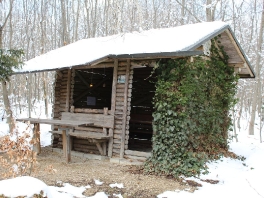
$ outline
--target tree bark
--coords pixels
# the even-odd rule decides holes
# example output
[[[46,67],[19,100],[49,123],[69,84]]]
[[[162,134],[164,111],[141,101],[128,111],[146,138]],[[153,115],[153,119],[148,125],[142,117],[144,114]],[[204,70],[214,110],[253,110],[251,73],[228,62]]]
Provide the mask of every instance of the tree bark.
[[[12,133],[15,127],[15,123],[13,119],[13,116],[12,111],[10,105],[9,99],[8,97],[8,93],[7,89],[6,82],[1,82],[2,86],[3,99],[6,113],[7,117],[7,122],[9,126],[10,133]]]
[[[260,69],[261,71],[260,63],[262,48],[263,40],[263,36],[264,18],[264,0],[263,1],[263,6],[261,20],[260,24],[259,35],[257,43],[257,47],[256,56],[257,57],[256,62],[256,70],[255,68],[256,74],[256,82],[254,85],[254,90],[255,90],[253,94],[254,94],[252,103],[252,109],[250,121],[249,130],[249,135],[254,135],[255,115],[256,117],[257,106],[261,106],[261,84]]]

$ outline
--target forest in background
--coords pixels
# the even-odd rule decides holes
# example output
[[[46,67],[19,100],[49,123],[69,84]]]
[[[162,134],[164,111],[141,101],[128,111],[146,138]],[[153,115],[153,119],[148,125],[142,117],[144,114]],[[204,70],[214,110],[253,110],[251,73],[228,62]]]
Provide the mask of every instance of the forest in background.
[[[9,49],[23,49],[25,53],[25,61],[52,50],[82,39],[105,36],[121,33],[146,30],[157,28],[165,28],[206,21],[212,21],[219,20],[227,22],[231,27],[252,65],[256,74],[256,79],[240,79],[239,82],[237,96],[239,100],[234,110],[235,123],[239,129],[241,116],[244,115],[248,121],[249,130],[249,134],[254,133],[254,125],[261,113],[263,93],[263,46],[264,0],[48,0],[0,0],[0,40],[2,44],[2,48]],[[19,75],[13,75],[7,85],[8,94],[15,115],[18,115],[24,108],[29,106],[29,100],[33,107],[36,102],[44,101],[46,107],[53,102],[53,92],[54,72],[42,72],[38,73]],[[48,112],[48,108],[46,108],[46,116],[50,117],[51,112]],[[0,101],[1,109],[4,108],[3,101]],[[1,89],[1,96],[0,100],[2,100],[3,90]],[[6,115],[1,111],[2,117]]]

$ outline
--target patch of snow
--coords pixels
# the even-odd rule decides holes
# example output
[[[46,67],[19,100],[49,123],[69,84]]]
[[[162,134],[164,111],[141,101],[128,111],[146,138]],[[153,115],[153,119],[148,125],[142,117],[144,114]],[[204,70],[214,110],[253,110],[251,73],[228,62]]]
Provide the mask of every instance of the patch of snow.
[[[74,197],[80,197],[78,198],[86,197],[82,194],[86,189],[86,187],[80,186],[82,187],[78,187],[72,186],[72,185],[68,183],[64,183],[63,186],[64,187],[58,187],[50,186],[49,188],[56,190],[58,192],[64,193],[70,195]]]
[[[114,184],[112,184],[108,185],[112,188],[116,188],[114,187],[120,188],[124,188],[123,184],[121,182],[120,184],[116,183]]]
[[[95,184],[98,185],[102,185],[104,182],[99,181],[101,180],[94,179]]]
[[[122,198],[124,197],[120,194],[113,194],[113,196],[118,198]]]

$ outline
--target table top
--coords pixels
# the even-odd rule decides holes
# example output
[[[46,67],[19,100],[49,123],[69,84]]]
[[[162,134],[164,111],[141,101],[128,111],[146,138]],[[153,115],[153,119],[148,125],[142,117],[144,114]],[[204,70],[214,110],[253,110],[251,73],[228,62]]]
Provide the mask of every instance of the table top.
[[[77,127],[86,126],[90,126],[94,124],[93,122],[85,121],[80,121],[64,120],[47,119],[31,118],[20,118],[15,120],[18,121],[24,122],[28,121],[32,124],[36,123],[45,124],[57,125],[69,127]]]

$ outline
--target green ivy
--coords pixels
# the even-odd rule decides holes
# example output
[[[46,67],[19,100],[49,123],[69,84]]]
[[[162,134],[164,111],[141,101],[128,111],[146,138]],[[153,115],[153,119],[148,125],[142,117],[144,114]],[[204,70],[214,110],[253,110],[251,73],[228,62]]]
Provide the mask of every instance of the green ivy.
[[[216,43],[212,39],[211,53],[210,57],[194,57],[192,62],[189,58],[173,59],[164,59],[159,62],[158,67],[154,69],[157,74],[157,79],[155,96],[153,100],[154,108],[153,118],[154,116],[153,127],[154,132],[153,139],[153,148],[151,157],[145,162],[145,171],[152,173],[170,175],[177,177],[181,175],[190,176],[198,175],[206,172],[205,161],[217,158],[220,154],[228,149],[227,134],[231,124],[231,119],[229,113],[236,101],[234,98],[238,77],[234,73],[234,69],[227,65],[228,57],[222,48],[216,47]]]

